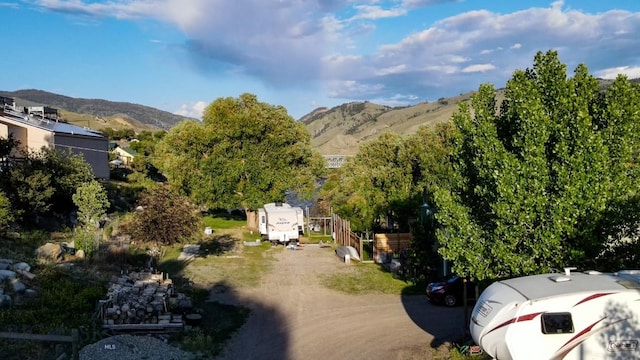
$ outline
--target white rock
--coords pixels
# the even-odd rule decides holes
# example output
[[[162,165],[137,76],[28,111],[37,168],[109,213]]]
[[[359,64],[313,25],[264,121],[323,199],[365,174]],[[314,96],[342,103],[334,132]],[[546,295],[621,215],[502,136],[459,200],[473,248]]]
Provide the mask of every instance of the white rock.
[[[24,262],[20,262],[13,265],[12,264],[12,269],[15,270],[19,270],[29,272],[31,268],[30,265]]]

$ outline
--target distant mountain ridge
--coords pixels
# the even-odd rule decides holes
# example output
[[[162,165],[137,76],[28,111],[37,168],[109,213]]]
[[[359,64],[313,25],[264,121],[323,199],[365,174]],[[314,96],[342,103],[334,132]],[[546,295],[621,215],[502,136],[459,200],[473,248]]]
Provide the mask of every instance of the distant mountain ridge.
[[[323,155],[355,155],[361,143],[375,139],[385,132],[390,132],[402,135],[409,135],[415,133],[422,126],[434,126],[439,123],[449,121],[458,107],[458,102],[470,101],[473,91],[450,98],[442,98],[433,102],[425,102],[410,106],[400,107],[393,107],[367,102],[353,102],[330,108],[319,108],[299,119],[308,129],[312,139],[310,144]],[[498,98],[502,97],[503,91],[497,90]]]
[[[415,105],[402,107],[393,107],[372,103],[367,101],[346,103],[332,108],[320,107],[297,120],[306,126],[311,136],[311,146],[324,155],[355,155],[362,143],[373,140],[385,132],[392,132],[403,136],[413,134],[422,126],[434,126],[439,123],[449,121],[461,102],[469,102],[475,91],[448,98],[441,98],[436,101],[419,103]],[[81,114],[104,118],[111,117],[112,119],[98,119],[99,121],[80,117],[75,123],[98,130],[112,126],[132,126],[135,130],[158,129],[168,129],[187,118],[146,106],[123,102],[115,102],[98,99],[78,99],[38,90],[20,90],[12,92],[0,92],[1,96],[13,97],[39,105],[44,105]],[[496,89],[496,101],[501,102],[504,98],[504,89]],[[614,81],[598,79],[603,90]],[[630,79],[635,83],[639,83],[640,79]]]
[[[28,106],[33,106],[37,104],[49,106],[61,110],[65,110],[76,113],[92,115],[96,117],[104,118],[116,116],[130,119],[160,129],[168,130],[179,122],[186,119],[186,117],[178,115],[151,107],[125,102],[117,102],[100,99],[91,99],[75,98],[35,89],[29,89],[10,92],[6,91],[0,91],[0,96],[16,98],[16,102],[20,104],[20,100],[30,103]]]
[[[377,138],[383,132],[393,132],[403,135],[413,134],[422,125],[433,125],[439,122],[448,121],[455,110],[459,101],[468,101],[473,93],[468,93],[452,98],[442,98],[435,102],[403,107],[393,107],[367,102],[351,102],[331,108],[319,108],[299,119],[308,129],[312,137],[311,145],[323,155],[352,155],[357,153],[360,143]],[[0,90],[0,96],[13,97],[19,106],[47,106],[59,109],[63,114],[63,119],[77,125],[98,130],[111,127],[115,128],[130,127],[137,131],[160,129],[167,130],[186,118],[178,115],[146,106],[124,102],[116,102],[100,99],[92,99],[74,98],[40,90],[29,89],[10,92]]]

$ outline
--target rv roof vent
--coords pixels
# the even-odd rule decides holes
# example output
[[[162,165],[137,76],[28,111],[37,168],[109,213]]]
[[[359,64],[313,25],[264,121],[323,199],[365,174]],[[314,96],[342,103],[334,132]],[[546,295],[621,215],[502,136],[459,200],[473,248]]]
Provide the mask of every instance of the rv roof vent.
[[[588,270],[584,272],[585,274],[590,275],[601,275],[602,273],[598,271],[594,270]]]
[[[278,207],[283,205],[283,203],[281,202],[275,202],[275,206],[277,206]]]
[[[554,282],[562,282],[571,281],[571,278],[567,276],[559,275],[555,276],[553,276],[549,277],[550,280]]]
[[[564,268],[565,274],[567,277],[571,275],[570,272],[570,271],[578,269],[575,267],[566,267]]]

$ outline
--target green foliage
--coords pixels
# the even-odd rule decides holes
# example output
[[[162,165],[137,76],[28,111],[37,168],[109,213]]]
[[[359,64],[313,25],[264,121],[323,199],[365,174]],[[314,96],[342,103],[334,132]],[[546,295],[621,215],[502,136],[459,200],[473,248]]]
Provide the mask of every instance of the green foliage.
[[[87,227],[77,229],[73,237],[74,243],[75,248],[84,251],[86,257],[90,257],[95,251],[97,251],[100,245],[100,234],[96,231]]]
[[[78,220],[86,227],[98,227],[100,220],[104,219],[106,215],[106,211],[109,207],[109,203],[106,191],[98,181],[92,180],[90,182],[80,185],[73,196],[74,203],[78,208]]]
[[[235,208],[256,209],[268,202],[281,201],[288,190],[294,191],[304,197],[312,194],[317,176],[323,171],[324,159],[311,148],[309,134],[303,124],[297,122],[289,116],[284,108],[259,102],[255,95],[244,94],[237,98],[220,98],[210,104],[205,111],[202,123],[194,121],[185,121],[173,128],[158,145],[156,151],[156,165],[176,189],[189,196],[198,204],[204,204],[212,208]]]
[[[203,222],[206,227],[210,227],[215,230],[216,229],[226,229],[241,228],[245,223],[247,219],[240,218],[236,218],[224,216],[215,215],[213,216],[204,216]]]
[[[55,191],[51,182],[51,175],[40,169],[33,169],[27,164],[11,168],[7,173],[9,178],[5,186],[5,192],[11,195],[11,201],[14,205],[18,216],[22,216],[23,214],[38,215],[46,213],[53,205],[52,198]]]
[[[13,134],[8,134],[10,135],[6,138],[0,138],[0,157],[1,161],[2,161],[11,155],[11,154],[14,149],[19,147],[20,143],[19,141],[13,138]]]
[[[188,239],[201,229],[199,216],[195,208],[188,199],[175,193],[163,183],[142,192],[138,204],[140,209],[134,213],[130,222],[124,225],[125,231],[131,234],[132,238],[139,241],[156,243],[158,245],[170,245]]]
[[[379,138],[362,145],[359,152],[353,157],[348,159],[341,169],[339,176],[339,186],[335,187],[335,182],[330,182],[325,189],[325,195],[331,188],[335,189],[331,194],[335,212],[352,220],[352,228],[363,231],[378,228],[381,217],[398,223],[400,228],[407,229],[408,224],[407,220],[421,202],[421,189],[417,187],[413,175],[413,167],[417,166],[414,155],[407,146],[407,142],[397,134],[386,133]]]
[[[4,192],[0,191],[0,234],[4,233],[9,225],[13,220],[13,213],[11,208],[11,204]]]
[[[94,179],[93,171],[81,154],[76,154],[70,151],[66,152],[52,149],[44,149],[39,152],[34,154],[31,162],[37,166],[41,166],[46,173],[51,176],[51,183],[54,188],[52,210],[56,212],[67,213],[75,209],[72,197],[76,190],[79,186]]]
[[[354,271],[347,274],[335,274],[328,276],[322,276],[321,283],[326,287],[338,291],[354,295],[363,294],[384,294],[409,295],[424,294],[424,288],[418,288],[397,278],[391,273],[386,271],[380,266],[376,264],[359,264],[354,265]]]
[[[94,314],[98,300],[103,299],[106,295],[106,284],[103,280],[86,278],[78,279],[70,276],[70,274],[58,268],[44,268],[38,271],[39,294],[38,298],[31,302],[22,305],[0,310],[0,324],[7,326],[19,326],[23,325],[31,327],[35,333],[47,333],[54,329],[69,329],[83,327],[91,327],[94,320]]]
[[[146,187],[137,186],[137,184],[131,184],[123,182],[115,181],[113,179],[104,185],[107,191],[109,201],[111,205],[109,212],[117,212],[130,210],[134,208],[140,194]]]
[[[628,207],[638,193],[638,168],[636,158],[639,150],[640,100],[638,88],[620,76],[604,95],[600,92],[597,80],[588,74],[586,67],[581,65],[576,68],[573,78],[567,78],[565,66],[560,63],[554,51],[536,54],[533,69],[515,72],[506,89],[506,99],[497,111],[494,87],[483,84],[472,98],[472,108],[462,102],[453,120],[460,133],[452,156],[455,172],[451,177],[450,188],[440,187],[435,191],[436,217],[442,227],[437,234],[443,257],[453,261],[453,271],[477,279],[508,277],[547,271],[569,265],[600,269],[606,262],[599,256],[617,240],[628,234],[619,231],[622,225],[637,229],[637,218],[632,223],[618,210]]]
[[[113,140],[130,139],[134,137],[135,136],[135,132],[133,129],[129,128],[118,129],[108,128],[103,128],[99,130],[101,132],[109,138],[109,140]]]
[[[420,207],[420,212],[413,219],[411,228],[412,240],[407,259],[408,275],[414,283],[425,284],[431,280],[431,269],[436,268],[442,260],[437,253],[437,246],[436,231],[438,224],[433,217],[434,207],[434,193],[438,188],[450,188],[450,182],[453,177],[454,170],[450,157],[456,139],[459,134],[454,126],[450,123],[443,123],[433,127],[421,127],[417,133],[408,138],[409,146],[413,149],[416,165],[413,169],[413,176],[418,187],[423,190],[423,203]]]
[[[131,142],[129,146],[139,154],[146,156],[152,156],[154,153],[156,144],[166,136],[167,132],[163,130],[154,132],[149,131],[145,130],[140,132],[136,137],[136,141]]]
[[[72,198],[78,186],[93,179],[93,174],[90,166],[80,155],[69,152],[61,152],[51,149],[43,149],[39,151],[25,153],[23,161],[10,160],[4,171],[0,172],[0,187],[11,201],[16,216],[28,215],[27,220],[54,212],[59,213],[68,213],[74,209]]]

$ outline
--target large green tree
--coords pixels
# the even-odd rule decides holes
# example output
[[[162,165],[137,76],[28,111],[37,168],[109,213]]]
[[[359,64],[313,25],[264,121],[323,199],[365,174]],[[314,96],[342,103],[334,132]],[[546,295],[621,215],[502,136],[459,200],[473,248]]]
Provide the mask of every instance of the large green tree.
[[[0,172],[0,188],[10,200],[16,219],[28,220],[37,219],[42,215],[52,213],[67,214],[76,208],[71,198],[79,186],[93,179],[93,173],[89,164],[85,162],[82,156],[71,152],[44,148],[37,151],[31,151],[20,147],[20,143],[11,137],[5,139],[0,139],[0,157],[2,168]]]
[[[194,121],[185,121],[173,128],[160,142],[156,148],[156,165],[168,179],[170,184],[181,192],[190,196],[196,203],[215,208],[230,208],[241,207],[245,209],[249,227],[255,227],[254,211],[266,203],[284,200],[286,191],[293,191],[303,197],[311,196],[318,176],[323,172],[324,159],[311,148],[309,134],[304,125],[295,121],[283,107],[259,102],[255,95],[244,94],[237,98],[220,98],[211,103],[205,110],[202,123]]]
[[[436,209],[434,202],[434,193],[440,188],[449,188],[453,172],[453,168],[449,158],[457,135],[457,130],[450,121],[432,126],[423,126],[414,134],[407,139],[407,145],[414,157],[413,161],[415,164],[412,176],[415,180],[416,192],[421,190],[421,196],[422,205],[419,213],[412,217],[412,242],[408,254],[408,265],[409,275],[413,281],[418,283],[433,280],[432,276],[436,276],[435,271],[443,261],[437,253],[438,244],[436,236],[436,230],[439,226],[433,215]]]
[[[406,139],[399,135],[392,133],[385,133],[378,138],[361,145],[358,152],[355,156],[348,159],[339,171],[339,186],[335,187],[331,195],[334,211],[344,217],[351,219],[351,223],[354,228],[363,231],[379,228],[381,220],[397,224],[404,231],[408,230],[408,220],[422,202],[421,197],[421,190],[415,186],[417,179],[413,176],[417,167],[415,160],[415,153],[408,149]]]
[[[620,228],[638,229],[637,217],[624,216],[624,212],[638,207],[638,171],[640,104],[639,88],[620,75],[605,93],[583,64],[577,67],[572,78],[567,77],[566,66],[559,61],[555,51],[535,55],[533,68],[515,72],[506,87],[505,100],[498,109],[495,90],[489,85],[482,85],[472,99],[472,108],[463,102],[452,120],[460,131],[451,159],[455,170],[450,188],[440,188],[435,192],[436,218],[443,227],[438,233],[441,254],[453,262],[453,271],[479,279],[522,275],[570,266],[601,268],[606,262],[601,255],[617,241],[634,242]]]

